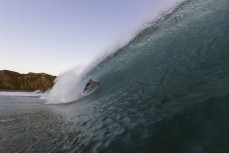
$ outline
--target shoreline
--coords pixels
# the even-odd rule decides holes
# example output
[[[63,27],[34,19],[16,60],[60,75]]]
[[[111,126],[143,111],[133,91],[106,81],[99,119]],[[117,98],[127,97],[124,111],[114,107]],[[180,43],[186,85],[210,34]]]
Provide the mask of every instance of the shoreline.
[[[26,93],[24,92],[28,93],[32,93],[43,94],[47,92],[45,91],[37,90],[33,91],[35,90],[16,90],[10,89],[8,90],[0,89],[0,92],[22,92]]]

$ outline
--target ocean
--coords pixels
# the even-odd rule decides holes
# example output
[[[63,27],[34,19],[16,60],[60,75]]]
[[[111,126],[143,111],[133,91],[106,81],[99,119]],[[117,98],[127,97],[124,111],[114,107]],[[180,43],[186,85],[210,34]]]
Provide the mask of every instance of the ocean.
[[[229,48],[229,0],[186,0],[173,9],[165,13],[159,18],[153,21],[148,27],[141,31],[128,43],[95,65],[76,81],[70,77],[60,77],[50,94],[48,99],[32,95],[17,96],[13,95],[0,94],[0,152],[24,152],[101,153],[229,153]],[[79,95],[90,78],[100,81],[101,85],[96,91],[85,97]],[[63,83],[69,83],[71,89],[67,90]]]

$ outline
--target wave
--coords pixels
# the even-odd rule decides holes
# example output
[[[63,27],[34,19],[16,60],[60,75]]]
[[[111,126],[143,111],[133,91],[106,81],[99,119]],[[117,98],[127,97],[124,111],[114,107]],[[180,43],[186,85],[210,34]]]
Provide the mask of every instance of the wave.
[[[154,21],[146,28],[142,30],[132,39],[126,44],[111,54],[99,60],[85,71],[79,74],[74,71],[70,71],[58,77],[57,81],[50,94],[48,103],[66,103],[78,100],[84,98],[81,94],[86,83],[90,78],[101,81],[102,86],[98,91],[101,97],[111,97],[119,100],[144,97],[158,97],[158,95],[179,95],[188,96],[197,92],[207,95],[224,93],[227,88],[224,83],[229,80],[223,79],[211,81],[211,77],[215,76],[219,77],[228,75],[228,64],[227,60],[228,54],[226,50],[228,37],[228,20],[226,15],[228,2],[223,0],[216,4],[213,0],[205,1],[192,1],[188,0],[180,3],[173,9],[165,13]],[[94,91],[93,95],[97,94]]]
[[[224,132],[228,130],[229,88],[229,42],[229,0],[188,0],[162,16],[145,29],[141,30],[129,43],[101,59],[97,61],[86,70],[80,73],[78,69],[71,70],[59,76],[49,95],[49,103],[57,104],[62,103],[69,103],[61,106],[48,106],[52,111],[46,119],[44,112],[40,115],[35,115],[35,121],[41,117],[45,122],[35,122],[52,136],[50,140],[55,140],[55,144],[51,141],[41,149],[51,152],[49,145],[53,145],[53,152],[82,152],[86,153],[97,152],[123,153],[156,152],[166,153],[171,152],[181,152],[185,153],[196,152],[220,152],[228,150],[228,144],[229,136]],[[95,91],[86,97],[80,95],[89,78],[100,80],[101,86]],[[48,118],[55,124],[44,124]],[[32,137],[28,134],[29,138],[24,140],[28,140]],[[37,144],[32,148],[37,149]],[[57,130],[58,134],[54,135]],[[54,117],[57,115],[62,117]]]
[[[155,21],[145,24],[138,31],[133,34],[132,34],[130,38],[116,44],[116,45],[99,56],[92,62],[82,71],[81,70],[80,72],[78,67],[75,68],[62,73],[63,74],[59,75],[55,81],[55,85],[54,86],[47,97],[48,101],[47,100],[47,104],[54,104],[69,103],[76,100],[83,98],[82,90],[87,81],[91,78],[96,79],[94,80],[99,80],[99,78],[95,76],[90,76],[89,72],[90,73],[93,71],[102,64],[114,56],[119,52],[121,52],[121,51],[138,37],[144,33],[147,29],[155,29],[158,27],[159,23],[162,23],[170,15],[179,8],[182,4],[186,2],[187,1],[181,1],[181,2],[166,11],[163,11],[160,16],[156,17]]]

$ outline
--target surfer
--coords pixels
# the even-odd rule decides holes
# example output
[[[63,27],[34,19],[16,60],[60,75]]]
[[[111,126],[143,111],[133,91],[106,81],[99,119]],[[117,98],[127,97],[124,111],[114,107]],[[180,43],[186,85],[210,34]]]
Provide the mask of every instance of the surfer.
[[[100,83],[92,80],[91,78],[86,85],[83,92],[84,92],[88,90],[92,90],[96,85],[100,85]]]

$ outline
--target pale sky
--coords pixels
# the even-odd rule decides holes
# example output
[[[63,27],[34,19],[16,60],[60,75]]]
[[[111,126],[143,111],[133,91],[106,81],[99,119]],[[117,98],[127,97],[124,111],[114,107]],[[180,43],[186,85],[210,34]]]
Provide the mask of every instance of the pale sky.
[[[159,11],[164,10],[176,2],[173,0],[0,0],[0,70],[6,69],[22,73],[35,72],[42,72],[57,75],[69,69],[76,67],[83,68],[97,57],[103,54],[108,49],[113,47],[118,43],[129,38],[135,31],[158,15]]]

